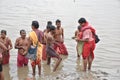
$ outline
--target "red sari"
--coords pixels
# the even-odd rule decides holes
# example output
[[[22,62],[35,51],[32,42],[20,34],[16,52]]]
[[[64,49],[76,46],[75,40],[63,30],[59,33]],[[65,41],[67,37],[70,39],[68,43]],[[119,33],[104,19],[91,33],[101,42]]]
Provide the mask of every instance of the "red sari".
[[[91,54],[93,60],[94,58],[94,54],[95,44],[95,40],[93,34],[94,32],[95,34],[95,29],[91,28],[93,27],[91,26],[87,23],[83,28],[82,26],[83,35],[83,39],[88,38],[90,40],[88,42],[84,42],[83,50],[82,55],[83,59],[85,59],[89,57]]]

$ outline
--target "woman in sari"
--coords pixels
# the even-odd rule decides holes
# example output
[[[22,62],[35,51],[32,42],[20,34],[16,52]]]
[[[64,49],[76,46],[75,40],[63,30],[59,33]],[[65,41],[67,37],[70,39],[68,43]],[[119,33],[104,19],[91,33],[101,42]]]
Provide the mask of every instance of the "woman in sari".
[[[43,36],[42,31],[38,30],[39,26],[39,25],[38,21],[32,21],[32,30],[29,35],[29,41],[30,39],[29,43],[30,42],[29,48],[31,46],[36,47],[37,45],[36,58],[37,59],[33,60],[31,58],[31,62],[33,73],[34,77],[35,75],[36,65],[38,65],[38,71],[39,73],[37,74],[41,75],[41,65],[42,53],[42,49],[43,47],[42,42],[42,38]]]
[[[85,18],[80,18],[78,21],[78,22],[80,25],[81,27],[82,25],[82,29],[81,29],[83,33],[82,38],[83,39],[76,39],[79,41],[83,41],[84,43],[82,54],[83,60],[84,71],[86,71],[87,67],[89,71],[90,69],[91,71],[91,67],[94,57],[94,53],[95,45],[95,41],[93,33],[95,34],[95,29],[93,29],[91,25],[87,22]]]

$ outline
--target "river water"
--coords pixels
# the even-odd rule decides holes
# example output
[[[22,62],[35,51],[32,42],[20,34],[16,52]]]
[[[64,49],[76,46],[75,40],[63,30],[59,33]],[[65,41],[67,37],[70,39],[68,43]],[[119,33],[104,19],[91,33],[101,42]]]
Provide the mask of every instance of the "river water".
[[[7,34],[12,40],[13,46],[16,38],[20,36],[19,34],[19,30],[24,29],[29,33],[31,30],[31,24],[32,20],[38,20],[40,24],[40,29],[43,30],[45,29],[46,23],[49,20],[53,21],[54,24],[56,19],[60,19],[62,22],[62,26],[64,27],[65,35],[65,43],[67,47],[69,54],[68,56],[62,56],[63,60],[63,61],[56,72],[52,72],[52,69],[55,63],[55,61],[53,58],[51,66],[47,66],[45,61],[42,62],[42,74],[40,77],[36,74],[35,80],[120,80],[120,29],[120,0],[0,0],[0,30],[4,29],[7,30]],[[97,33],[99,36],[101,40],[97,45],[95,52],[95,58],[92,66],[92,70],[91,72],[87,72],[85,73],[81,71],[82,67],[82,61],[78,59],[77,60],[75,46],[76,46],[76,42],[70,38],[74,35],[74,32],[77,28],[78,24],[77,22],[80,17],[85,17],[94,27],[97,31]],[[11,51],[10,63],[9,65],[5,65],[3,66],[4,70],[3,71],[5,76],[5,80],[26,80],[27,77],[32,78],[32,70],[30,65],[30,63],[28,67],[19,68],[18,69],[16,65],[17,61],[17,50],[13,49]]]

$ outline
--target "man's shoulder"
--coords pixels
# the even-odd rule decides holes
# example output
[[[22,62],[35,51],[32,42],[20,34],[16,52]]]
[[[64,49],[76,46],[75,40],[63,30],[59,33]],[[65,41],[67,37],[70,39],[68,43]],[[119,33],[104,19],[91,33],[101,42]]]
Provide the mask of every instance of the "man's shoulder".
[[[8,37],[6,37],[7,41],[11,41],[12,40]]]
[[[62,27],[59,29],[64,30],[64,28]]]

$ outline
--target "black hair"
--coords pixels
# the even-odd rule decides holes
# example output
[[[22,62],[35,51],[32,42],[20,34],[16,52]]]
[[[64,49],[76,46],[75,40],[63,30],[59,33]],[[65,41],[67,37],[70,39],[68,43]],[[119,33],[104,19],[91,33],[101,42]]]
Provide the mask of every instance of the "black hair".
[[[47,27],[45,28],[50,29],[52,25],[47,25]]]
[[[7,31],[5,30],[1,30],[1,33],[5,33],[3,34],[7,35]]]
[[[50,29],[51,25],[52,27],[52,22],[50,21],[48,21],[47,24],[46,29]]]
[[[85,18],[80,18],[78,21],[78,23],[83,24],[81,23],[86,23],[87,22]]]
[[[56,21],[56,25],[58,23],[62,23],[61,22],[58,18]]]
[[[49,21],[48,20],[47,25],[52,25],[52,23],[53,22]]]
[[[39,28],[39,24],[38,21],[32,21],[32,26],[37,29]]]
[[[27,32],[23,29],[21,31],[20,29],[20,34],[23,32]]]
[[[50,31],[53,30],[57,29],[54,27],[56,26],[51,25],[50,27]]]

